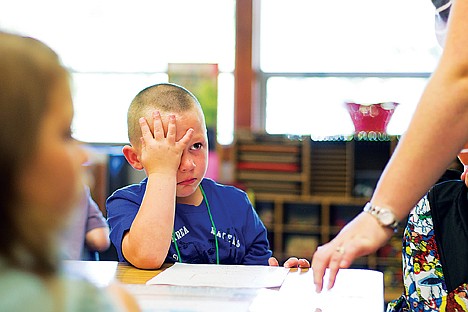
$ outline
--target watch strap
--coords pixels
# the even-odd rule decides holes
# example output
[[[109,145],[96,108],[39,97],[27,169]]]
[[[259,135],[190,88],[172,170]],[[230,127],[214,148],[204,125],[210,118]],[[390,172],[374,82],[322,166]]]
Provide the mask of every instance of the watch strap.
[[[377,219],[377,220],[381,226],[386,227],[391,229],[395,232],[397,232],[398,226],[398,222],[395,217],[393,213],[390,209],[377,206],[374,205],[370,202],[369,202],[364,206],[363,211],[368,213]],[[391,214],[392,218],[391,223],[389,224],[384,224],[379,216],[382,212],[389,213]]]

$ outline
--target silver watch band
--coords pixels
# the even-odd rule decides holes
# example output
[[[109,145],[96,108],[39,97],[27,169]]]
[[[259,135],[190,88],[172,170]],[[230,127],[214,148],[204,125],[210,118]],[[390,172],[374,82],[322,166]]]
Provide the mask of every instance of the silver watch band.
[[[368,213],[377,219],[377,220],[381,226],[386,227],[391,229],[395,232],[397,232],[398,226],[398,222],[395,217],[395,216],[391,210],[389,209],[373,205],[371,202],[369,202],[364,206],[363,211]]]

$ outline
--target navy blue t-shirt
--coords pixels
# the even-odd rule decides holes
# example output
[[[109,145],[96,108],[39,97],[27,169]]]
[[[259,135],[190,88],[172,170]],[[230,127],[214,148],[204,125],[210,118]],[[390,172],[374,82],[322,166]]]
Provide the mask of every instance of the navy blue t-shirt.
[[[208,201],[216,230],[219,252],[220,264],[268,265],[268,259],[272,255],[267,237],[267,230],[252,206],[245,192],[234,187],[219,184],[208,178],[204,178],[201,183]],[[183,263],[216,264],[216,251],[214,233],[205,201],[198,206],[180,204],[176,204],[174,228],[175,236]],[[146,189],[147,178],[141,182],[115,191],[106,201],[108,221],[110,228],[110,238],[117,250],[119,261],[126,261],[122,254],[121,244],[124,234],[129,230],[141,204]],[[178,257],[174,242],[172,242],[166,258],[166,262],[178,262]]]

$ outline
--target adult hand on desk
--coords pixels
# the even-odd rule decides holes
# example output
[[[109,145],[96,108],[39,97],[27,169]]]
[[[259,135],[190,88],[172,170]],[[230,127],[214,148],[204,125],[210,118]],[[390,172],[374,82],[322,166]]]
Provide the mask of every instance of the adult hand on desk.
[[[326,268],[329,268],[328,290],[334,286],[337,273],[342,268],[348,268],[357,257],[363,256],[372,253],[387,242],[393,234],[392,230],[380,226],[375,218],[368,213],[362,211],[358,216],[345,226],[333,240],[326,244],[317,248],[313,256],[312,263],[313,274],[317,292],[321,292],[323,287],[323,279]]]
[[[282,265],[286,268],[310,268],[310,264],[308,260],[304,259],[299,259],[295,257],[291,257]],[[268,262],[270,266],[279,266],[279,262],[278,261],[275,257],[271,257]]]

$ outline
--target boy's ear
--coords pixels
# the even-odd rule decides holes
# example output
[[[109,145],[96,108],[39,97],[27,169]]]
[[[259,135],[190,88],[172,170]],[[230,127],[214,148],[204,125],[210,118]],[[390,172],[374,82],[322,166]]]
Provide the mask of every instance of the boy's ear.
[[[137,170],[141,170],[144,169],[143,165],[140,163],[139,159],[138,154],[135,148],[129,145],[125,145],[122,149],[123,154],[127,161],[133,168]]]

